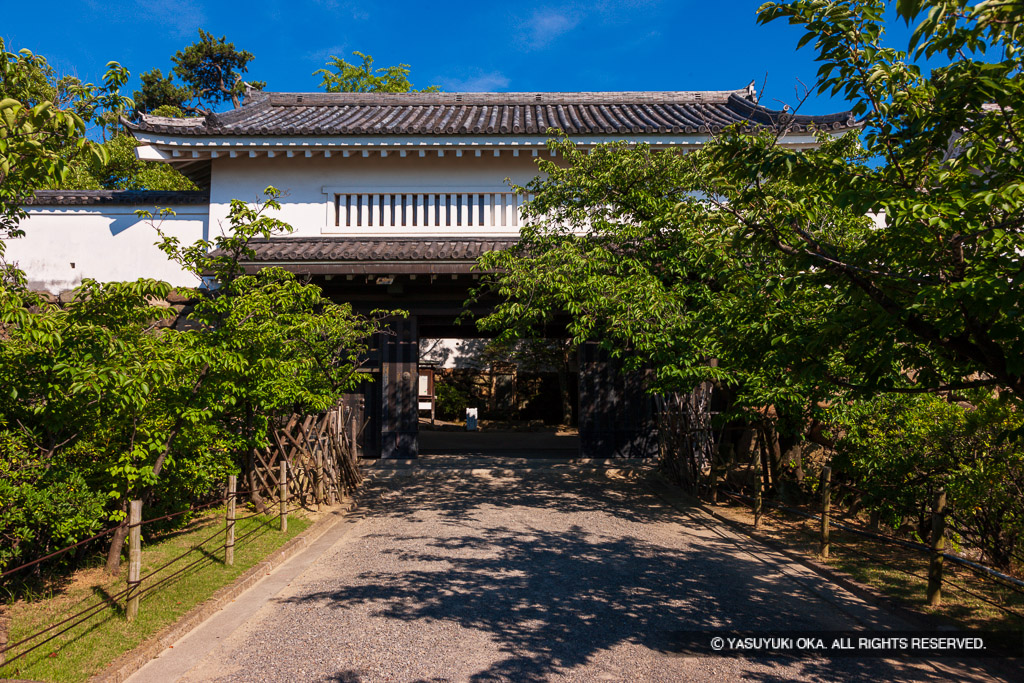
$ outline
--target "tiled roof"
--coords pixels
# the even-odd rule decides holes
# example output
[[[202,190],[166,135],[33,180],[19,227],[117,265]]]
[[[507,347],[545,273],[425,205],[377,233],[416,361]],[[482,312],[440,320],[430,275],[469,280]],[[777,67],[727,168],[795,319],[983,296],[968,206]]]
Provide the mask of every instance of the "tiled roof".
[[[484,253],[509,248],[518,241],[513,238],[467,238],[455,239],[433,238],[392,238],[287,237],[281,238],[251,240],[249,245],[255,252],[254,258],[246,264],[250,271],[267,264],[282,265],[290,270],[317,273],[377,273],[422,272],[448,273],[471,272],[477,259]]]
[[[124,205],[145,206],[189,205],[204,205],[209,203],[209,193],[205,191],[139,191],[117,190],[43,190],[34,192],[34,196],[28,199],[27,205],[38,206]]]
[[[144,115],[129,126],[135,131],[190,136],[270,135],[473,135],[546,134],[551,127],[572,134],[688,134],[714,132],[737,122],[752,127],[781,125],[794,132],[816,129],[839,130],[857,126],[851,112],[809,116],[767,109],[757,104],[749,90],[733,91],[683,92],[530,93],[258,93],[237,110],[203,117],[176,119]]]
[[[439,238],[395,238],[379,239],[312,237],[286,237],[269,239],[252,239],[249,246],[256,252],[254,261],[316,261],[321,260],[344,261],[407,261],[430,260],[475,260],[485,252],[505,249],[515,244],[517,239],[475,238],[449,239]]]

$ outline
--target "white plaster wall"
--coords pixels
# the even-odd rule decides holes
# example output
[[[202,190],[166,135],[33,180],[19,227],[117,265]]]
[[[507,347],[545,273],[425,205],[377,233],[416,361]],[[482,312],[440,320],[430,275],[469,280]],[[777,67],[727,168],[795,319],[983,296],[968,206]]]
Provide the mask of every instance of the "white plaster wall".
[[[7,260],[16,264],[25,271],[32,289],[56,293],[77,287],[85,277],[103,281],[127,281],[143,278],[163,280],[175,286],[196,286],[200,283],[193,275],[184,271],[155,246],[159,236],[150,224],[134,215],[135,206],[84,207],[30,207],[29,216],[19,226],[26,232],[24,237],[7,240]],[[208,216],[206,206],[178,206],[173,208],[177,215],[163,218],[161,229],[188,244],[207,236]],[[152,212],[155,207],[143,207]]]
[[[281,151],[274,157],[221,157],[213,160],[210,215],[212,230],[228,230],[227,217],[231,199],[253,202],[262,197],[262,190],[271,185],[285,193],[281,200],[282,210],[274,215],[295,228],[294,236],[318,236],[323,234],[353,236],[417,236],[440,235],[485,236],[518,235],[518,228],[509,226],[501,229],[473,227],[432,228],[428,227],[363,228],[357,231],[340,232],[334,228],[334,197],[323,192],[324,186],[353,192],[426,191],[444,191],[509,192],[508,176],[515,183],[524,184],[538,174],[534,158],[526,150],[517,157],[506,151],[496,158],[491,150],[484,150],[479,158],[472,149],[458,157],[450,150],[441,159],[435,153],[422,157],[412,150],[403,158],[396,150],[383,157],[377,151],[364,158],[358,151],[346,158],[340,155],[304,157],[300,154],[288,159]]]
[[[462,369],[485,370],[490,367],[489,363],[482,361],[481,355],[491,340],[480,338],[420,338],[419,343],[419,363],[431,364],[439,368],[450,369]],[[530,370],[546,372],[558,372],[558,367],[553,364],[538,364]],[[521,353],[526,351],[526,343],[518,342],[516,346]],[[516,362],[516,358],[514,354],[509,360]]]
[[[420,362],[432,364],[440,368],[451,369],[481,369],[488,367],[486,363],[481,362],[480,357],[489,340],[485,339],[423,338],[419,340]]]

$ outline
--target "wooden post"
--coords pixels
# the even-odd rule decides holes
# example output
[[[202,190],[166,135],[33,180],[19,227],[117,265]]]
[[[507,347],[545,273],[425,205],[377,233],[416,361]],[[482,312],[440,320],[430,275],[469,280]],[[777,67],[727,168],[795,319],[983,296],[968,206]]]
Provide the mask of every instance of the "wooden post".
[[[935,496],[932,515],[931,554],[928,577],[928,591],[927,598],[929,606],[939,606],[941,602],[941,588],[943,572],[946,493],[944,489],[939,489]]]
[[[237,480],[236,475],[229,475],[227,491],[225,557],[225,563],[232,566],[234,562],[235,532]]]
[[[711,471],[711,502],[714,506],[718,504],[718,482],[719,472],[716,467],[712,466]]]
[[[759,451],[755,448],[754,459],[754,502],[753,506],[754,520],[754,529],[760,529],[763,502],[762,499],[762,491],[763,485],[761,473],[761,460]]]
[[[280,532],[287,532],[287,514],[288,492],[288,474],[287,461],[283,459],[280,463],[280,474],[279,476],[280,486],[279,496]]]
[[[0,604],[0,665],[3,664],[6,658],[6,652],[4,651],[9,641],[11,619],[6,605]]]
[[[350,454],[351,460],[354,464],[358,462],[358,444],[357,439],[358,435],[357,426],[357,411],[353,409],[350,419]]]
[[[823,558],[828,559],[830,552],[830,522],[829,518],[830,512],[831,484],[831,467],[822,468],[820,484],[821,506],[820,549],[820,553]]]
[[[316,474],[315,491],[317,511],[320,511],[321,505],[325,502],[324,461],[324,446],[319,434],[319,425],[315,419],[312,426],[317,435],[315,455],[315,464]],[[307,434],[307,443],[309,443],[308,438],[308,431]]]
[[[138,590],[141,574],[141,536],[142,500],[134,500],[130,502],[129,517],[129,568],[127,584],[128,590],[127,596],[126,615],[128,622],[134,621],[138,614],[140,598]]]

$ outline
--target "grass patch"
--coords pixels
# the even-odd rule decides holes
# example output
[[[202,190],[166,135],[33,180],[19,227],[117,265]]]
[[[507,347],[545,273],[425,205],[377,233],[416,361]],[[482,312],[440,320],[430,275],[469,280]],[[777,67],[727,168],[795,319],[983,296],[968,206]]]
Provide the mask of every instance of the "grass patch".
[[[236,523],[235,563],[231,566],[224,565],[224,510],[220,509],[204,514],[181,529],[166,533],[143,544],[142,559],[143,590],[193,562],[197,564],[141,595],[138,619],[129,625],[124,616],[124,599],[110,599],[126,588],[127,561],[123,562],[121,576],[111,577],[99,567],[76,572],[51,596],[44,599],[17,602],[7,607],[11,620],[10,643],[14,643],[93,605],[105,602],[106,606],[85,621],[21,658],[0,667],[0,677],[67,682],[84,681],[101,670],[117,657],[135,647],[225,586],[310,525],[311,520],[290,514],[287,533],[279,532],[277,516],[255,516]],[[147,580],[145,576],[220,530],[220,534]],[[7,653],[9,660],[74,622],[70,622]],[[238,513],[239,517],[253,514],[242,509]]]
[[[818,555],[819,531],[820,522],[765,506],[766,514],[762,515],[760,533],[791,549],[810,556],[849,575],[860,582],[872,586],[909,609],[946,618],[966,630],[999,631],[1021,631],[1024,621],[966,592],[964,588],[1002,606],[1024,614],[1024,595],[1012,589],[947,560],[945,564],[941,606],[933,608],[926,605],[929,554],[870,539],[832,527],[830,559],[825,560]],[[712,508],[720,516],[753,528],[753,513],[748,507],[731,504],[720,504]],[[857,520],[838,517],[838,521],[853,527],[859,526]]]

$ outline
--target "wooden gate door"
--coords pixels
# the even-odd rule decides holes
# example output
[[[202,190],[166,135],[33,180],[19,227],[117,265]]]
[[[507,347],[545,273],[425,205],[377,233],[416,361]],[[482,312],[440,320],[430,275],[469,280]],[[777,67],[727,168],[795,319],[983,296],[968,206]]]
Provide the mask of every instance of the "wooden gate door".
[[[589,458],[642,457],[657,457],[659,446],[654,397],[646,392],[644,371],[623,373],[619,362],[614,360],[595,343],[587,343],[579,346],[579,429],[581,456]]]
[[[391,324],[388,332],[380,335],[379,355],[381,366],[379,387],[380,393],[380,458],[410,459],[418,457],[418,361],[419,355],[417,322],[414,316]]]

